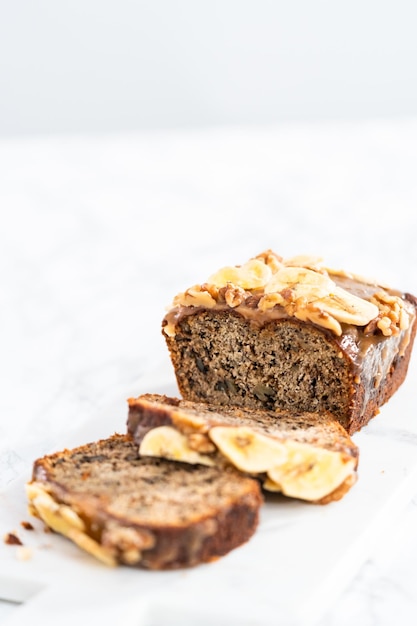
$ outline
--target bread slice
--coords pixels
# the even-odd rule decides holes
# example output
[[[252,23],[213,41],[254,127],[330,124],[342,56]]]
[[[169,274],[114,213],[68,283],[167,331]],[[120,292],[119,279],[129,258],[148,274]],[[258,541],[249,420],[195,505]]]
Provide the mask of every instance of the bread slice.
[[[47,526],[67,537],[80,547],[108,565],[124,564],[153,569],[170,569],[196,565],[220,557],[247,541],[256,529],[262,498],[259,483],[230,468],[226,471],[214,467],[196,466],[152,458],[139,458],[136,445],[128,435],[115,435],[107,439],[43,457],[34,462],[32,481],[27,485],[30,512],[43,520]]]
[[[380,406],[389,399],[405,379],[416,330],[416,298],[354,274],[325,267],[319,259],[308,257],[285,259],[269,250],[239,266],[221,268],[204,283],[196,285],[177,295],[163,321],[163,330],[174,368],[180,392],[184,399],[226,405],[231,404],[253,409],[261,408],[299,412],[332,412],[351,435],[377,414]]]
[[[210,405],[203,403],[196,403],[154,394],[145,394],[136,398],[129,398],[128,431],[140,447],[141,454],[208,466],[226,467],[230,464],[240,470],[261,480],[265,489],[271,491],[280,491],[286,495],[314,502],[327,503],[341,498],[357,480],[358,449],[341,425],[329,414],[277,412],[272,411]]]

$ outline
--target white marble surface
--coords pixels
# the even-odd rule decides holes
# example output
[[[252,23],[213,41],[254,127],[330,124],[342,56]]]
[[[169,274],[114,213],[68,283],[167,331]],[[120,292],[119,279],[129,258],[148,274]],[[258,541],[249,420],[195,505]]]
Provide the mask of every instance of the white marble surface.
[[[152,132],[139,134],[21,139],[0,141],[0,203],[2,222],[0,233],[0,312],[1,352],[0,487],[5,487],[27,467],[27,463],[87,424],[90,416],[110,406],[121,406],[115,418],[115,431],[125,424],[125,398],[135,394],[139,378],[166,353],[159,325],[165,307],[176,292],[203,279],[220,265],[239,262],[270,246],[285,256],[303,253],[320,254],[330,264],[375,276],[417,294],[416,262],[417,208],[417,119],[409,120],[243,129],[221,129],[181,132]],[[320,626],[342,626],[351,622],[365,626],[389,626],[399,614],[402,625],[414,624],[417,618],[416,580],[417,538],[414,530],[417,517],[417,500],[411,499],[407,509],[339,598],[329,598],[328,611]],[[0,603],[0,619],[16,613],[16,607]],[[410,436],[417,432],[417,425],[406,423]]]

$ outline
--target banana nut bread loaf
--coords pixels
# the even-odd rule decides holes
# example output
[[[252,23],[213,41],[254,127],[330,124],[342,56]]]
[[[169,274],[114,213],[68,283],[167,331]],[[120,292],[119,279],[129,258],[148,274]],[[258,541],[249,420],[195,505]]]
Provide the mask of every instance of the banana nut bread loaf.
[[[330,414],[275,412],[262,409],[247,409],[192,402],[155,394],[146,394],[129,399],[128,430],[140,447],[140,454],[207,466],[226,467],[229,463],[241,471],[260,479],[267,491],[279,491],[288,496],[324,504],[341,498],[355,482],[358,459],[358,449],[344,429]]]
[[[196,285],[177,295],[163,321],[163,331],[171,357],[181,395],[187,400],[260,409],[316,412],[331,411],[351,435],[377,414],[380,406],[389,399],[405,379],[416,330],[416,298],[410,294],[400,292],[350,273],[329,268],[315,257],[297,257],[286,260],[269,250],[239,266],[225,267],[214,274],[204,283]]]
[[[152,458],[139,458],[137,446],[128,435],[114,435],[108,439],[49,455],[35,461],[32,480],[27,486],[30,512],[41,519],[53,530],[67,537],[80,547],[108,565],[124,564],[153,569],[170,569],[195,565],[221,556],[247,541],[255,531],[262,499],[259,482],[230,468],[224,470],[213,467],[191,465]]]

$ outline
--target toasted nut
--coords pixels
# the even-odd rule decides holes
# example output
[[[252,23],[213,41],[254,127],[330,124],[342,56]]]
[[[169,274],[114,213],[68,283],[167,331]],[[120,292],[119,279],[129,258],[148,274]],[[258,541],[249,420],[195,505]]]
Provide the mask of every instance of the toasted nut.
[[[265,287],[265,295],[260,301],[258,306],[262,310],[266,310],[278,304],[285,307],[288,314],[304,321],[310,321],[331,330],[337,335],[341,335],[342,331],[340,323],[348,323],[363,327],[378,315],[378,307],[373,303],[358,297],[337,286],[328,276],[312,270],[299,267],[287,267],[276,273]]]
[[[177,408],[171,412],[171,419],[174,426],[179,425],[179,430],[185,434],[189,434],[191,432],[206,432],[208,427],[205,419],[200,416],[191,412],[189,413],[186,411],[182,411],[181,408]]]
[[[136,548],[141,550],[153,548],[156,540],[153,533],[145,529],[135,528],[121,525],[115,522],[109,522],[103,532],[102,539],[103,545],[113,548],[116,547],[122,550],[126,550],[132,548]]]
[[[227,304],[232,308],[233,308],[241,304],[246,298],[246,294],[245,290],[240,287],[230,284],[228,284],[225,290],[224,296]]]
[[[196,285],[179,294],[175,297],[173,302],[174,306],[189,306],[196,307],[201,306],[207,308],[212,308],[216,305],[216,301],[208,291],[203,289],[201,285]]]
[[[140,550],[137,548],[132,547],[122,551],[121,555],[123,563],[124,563],[128,565],[134,565],[140,562],[142,558],[142,554]]]
[[[160,457],[173,460],[186,462],[192,464],[201,464],[210,466],[214,466],[214,461],[209,457],[198,452],[189,447],[187,436],[170,426],[160,426],[149,431],[144,437],[140,446],[140,454],[146,456],[151,456]]]
[[[278,255],[271,250],[267,250],[255,257],[255,258],[263,261],[271,270],[273,274],[283,267],[283,261],[282,257]]]
[[[258,307],[260,310],[265,311],[272,308],[277,305],[282,305],[286,303],[282,295],[278,293],[270,293],[265,295],[259,300]]]
[[[194,432],[187,436],[188,444],[191,449],[204,454],[209,454],[215,452],[216,448],[214,444],[210,440],[206,434]]]
[[[384,316],[379,319],[377,323],[377,327],[381,330],[383,335],[386,336],[390,336],[394,333],[391,327],[391,321],[389,317],[385,316]]]
[[[144,529],[133,528],[120,525],[114,522],[107,525],[103,532],[101,541],[104,546],[115,552],[119,553],[122,562],[131,565],[141,562],[142,557],[142,551],[153,547],[156,541],[155,536],[151,532]]]
[[[409,329],[410,323],[410,315],[405,307],[405,302],[398,296],[392,295],[382,291],[381,291],[374,294],[371,300],[379,309],[379,318],[376,325],[380,329],[384,336],[397,335],[400,331]]]
[[[222,453],[234,466],[243,471],[256,473],[263,472],[273,466],[285,461],[287,457],[286,449],[284,444],[277,440],[259,433],[248,427],[240,426],[242,427],[217,426],[210,429],[209,436]]]

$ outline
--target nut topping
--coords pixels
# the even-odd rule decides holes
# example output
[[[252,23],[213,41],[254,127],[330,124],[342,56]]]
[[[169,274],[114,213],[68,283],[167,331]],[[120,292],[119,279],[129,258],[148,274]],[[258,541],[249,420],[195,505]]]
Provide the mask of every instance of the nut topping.
[[[302,255],[284,259],[269,249],[242,265],[224,267],[212,275],[207,282],[195,286],[176,296],[173,304],[175,310],[185,307],[201,307],[210,309],[217,306],[234,308],[243,307],[267,313],[276,307],[282,307],[288,316],[313,323],[330,330],[339,337],[342,333],[342,324],[365,327],[365,332],[371,333],[379,331],[385,336],[395,335],[408,329],[410,325],[410,316],[405,303],[400,296],[392,295],[374,281],[370,281],[341,270],[333,270],[324,266],[321,258]],[[360,297],[338,285],[336,281],[338,276],[351,279],[358,283],[374,286],[366,297]],[[175,336],[175,321],[169,316],[163,329],[167,336]]]
[[[233,308],[241,304],[246,298],[246,294],[245,290],[240,287],[234,285],[229,283],[226,288],[224,293],[225,301],[231,308]]]

